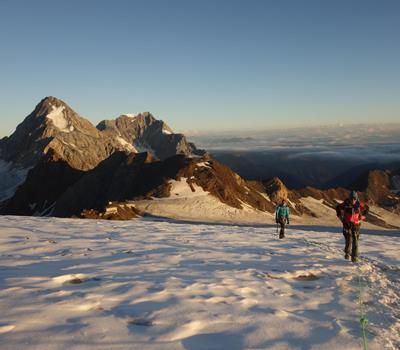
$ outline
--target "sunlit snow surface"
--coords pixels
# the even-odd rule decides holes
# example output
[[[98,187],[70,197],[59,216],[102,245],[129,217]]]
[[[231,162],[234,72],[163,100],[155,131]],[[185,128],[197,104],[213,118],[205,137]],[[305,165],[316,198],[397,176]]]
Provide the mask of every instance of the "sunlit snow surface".
[[[370,349],[396,349],[400,348],[399,271],[400,232],[363,230],[361,243],[362,257],[360,264],[355,265],[343,259],[343,238],[337,228],[307,227],[289,227],[286,240],[279,240],[274,227],[269,226],[193,224],[150,219],[122,222],[15,217],[0,217],[0,349],[221,349],[360,349],[360,308],[358,303],[360,288],[369,323],[367,333]]]

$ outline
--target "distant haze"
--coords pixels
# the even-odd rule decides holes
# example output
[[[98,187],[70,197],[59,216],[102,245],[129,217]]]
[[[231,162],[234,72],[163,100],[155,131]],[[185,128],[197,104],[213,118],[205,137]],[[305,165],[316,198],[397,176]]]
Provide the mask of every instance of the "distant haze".
[[[204,148],[220,161],[228,165],[242,176],[248,179],[264,180],[277,175],[291,188],[301,188],[307,186],[326,188],[341,186],[348,186],[366,171],[375,169],[392,170],[400,170],[400,124],[382,125],[370,125],[346,125],[339,127],[318,127],[263,131],[249,131],[241,133],[214,133],[210,135],[191,136],[190,140],[194,141],[198,147]]]
[[[301,148],[309,149],[326,148],[333,150],[335,146],[348,147],[359,145],[375,144],[379,145],[390,144],[400,144],[400,123],[393,123],[391,124],[358,124],[334,126],[317,126],[298,128],[261,130],[223,131],[213,131],[195,134],[188,134],[189,138],[199,146],[208,150],[265,150],[283,148],[293,149],[297,151]]]

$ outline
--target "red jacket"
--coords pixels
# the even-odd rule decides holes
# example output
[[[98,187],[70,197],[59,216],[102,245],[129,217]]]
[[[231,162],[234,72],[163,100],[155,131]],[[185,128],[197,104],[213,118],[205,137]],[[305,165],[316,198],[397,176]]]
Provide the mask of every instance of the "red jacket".
[[[351,223],[359,225],[361,221],[362,215],[366,215],[368,213],[369,209],[368,205],[363,202],[358,200],[353,204],[350,199],[346,199],[342,204],[337,205],[336,210],[337,216],[343,218],[343,223]]]

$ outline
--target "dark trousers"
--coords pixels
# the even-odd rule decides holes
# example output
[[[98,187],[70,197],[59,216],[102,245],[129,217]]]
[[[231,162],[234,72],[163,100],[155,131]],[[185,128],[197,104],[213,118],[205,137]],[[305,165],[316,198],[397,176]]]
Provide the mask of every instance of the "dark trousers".
[[[285,236],[285,231],[286,219],[287,218],[283,217],[279,219],[278,222],[280,226],[280,233],[279,238],[284,238]]]
[[[352,260],[356,260],[358,257],[359,252],[358,251],[358,244],[360,233],[360,225],[356,225],[351,223],[345,223],[343,226],[343,233],[345,240],[345,247],[344,251],[346,255],[346,256],[350,256],[351,253]]]

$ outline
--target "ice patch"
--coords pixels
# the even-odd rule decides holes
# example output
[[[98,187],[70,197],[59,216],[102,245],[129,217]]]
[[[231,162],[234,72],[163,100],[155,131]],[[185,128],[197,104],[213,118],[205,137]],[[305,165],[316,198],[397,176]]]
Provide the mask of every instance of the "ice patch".
[[[68,133],[74,130],[69,127],[68,121],[66,120],[63,112],[66,106],[62,106],[58,107],[52,106],[52,110],[47,116],[47,118],[51,120],[54,126],[63,132]]]
[[[131,152],[138,153],[137,149],[131,144],[129,143],[121,137],[119,136],[117,136],[116,139],[125,149]]]
[[[1,177],[0,186],[0,202],[12,197],[15,193],[17,189],[25,180],[27,176],[29,169],[25,168],[20,168],[16,167],[11,163],[0,160],[0,179]]]
[[[195,165],[198,167],[200,167],[211,168],[210,164],[207,162],[200,162]]]
[[[164,129],[163,127],[162,132],[164,134],[169,135],[173,134],[173,132],[167,129]]]

